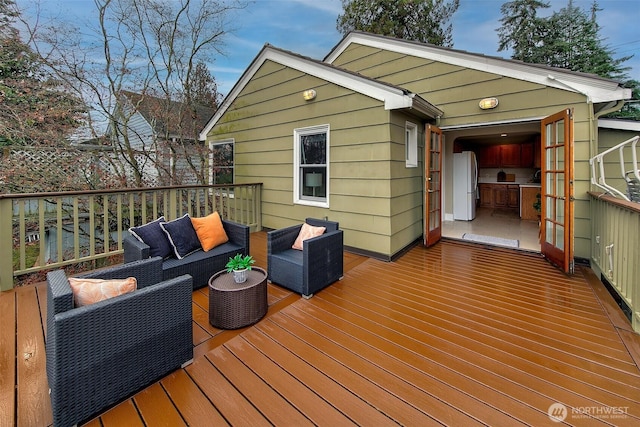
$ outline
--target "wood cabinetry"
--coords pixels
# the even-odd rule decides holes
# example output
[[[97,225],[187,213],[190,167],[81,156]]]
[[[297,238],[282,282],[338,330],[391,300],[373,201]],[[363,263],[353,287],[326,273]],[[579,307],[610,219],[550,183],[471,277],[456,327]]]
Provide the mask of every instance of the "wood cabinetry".
[[[537,196],[541,191],[540,187],[522,187],[521,192],[521,207],[520,211],[521,219],[526,220],[537,220],[539,217],[539,212],[532,206],[537,200]]]
[[[519,203],[520,195],[519,186],[517,185],[507,185],[507,206],[510,208],[514,208],[518,209],[519,207]]]
[[[480,207],[497,208],[508,208],[519,209],[520,194],[518,185],[514,184],[490,184],[484,183],[479,184],[480,198]]]
[[[492,185],[488,184],[479,184],[480,198],[480,207],[493,207],[493,189]]]
[[[475,150],[477,154],[479,167],[482,168],[507,168],[530,167],[534,166],[534,158],[535,156],[533,143],[527,143],[523,144],[487,145],[478,145]]]
[[[509,145],[500,145],[500,163],[499,167],[509,167],[511,168],[520,167],[521,161],[521,146],[517,144],[513,144]]]
[[[500,145],[487,145],[485,146],[480,146],[477,150],[478,166],[482,168],[495,168],[500,167]]]

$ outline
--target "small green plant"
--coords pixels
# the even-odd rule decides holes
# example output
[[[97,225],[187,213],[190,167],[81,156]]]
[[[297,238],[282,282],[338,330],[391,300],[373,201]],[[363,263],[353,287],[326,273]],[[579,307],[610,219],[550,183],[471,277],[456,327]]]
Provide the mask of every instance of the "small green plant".
[[[227,272],[236,271],[246,269],[251,270],[251,265],[256,261],[249,255],[244,256],[239,253],[232,257],[231,257],[226,265]]]
[[[542,194],[538,193],[536,195],[536,200],[532,205],[535,210],[539,213],[541,212],[541,195]]]

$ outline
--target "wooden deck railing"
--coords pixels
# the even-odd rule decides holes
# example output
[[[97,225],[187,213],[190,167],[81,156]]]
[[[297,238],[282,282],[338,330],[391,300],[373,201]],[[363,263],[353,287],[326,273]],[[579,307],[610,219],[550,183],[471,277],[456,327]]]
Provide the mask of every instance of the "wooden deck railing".
[[[638,244],[640,233],[640,204],[624,200],[600,193],[591,192],[592,246],[591,254],[592,268],[610,283],[631,311],[631,321],[635,331],[640,333],[640,280],[640,248]]]
[[[122,241],[130,226],[140,225],[163,215],[168,221],[187,213],[193,216],[204,216],[216,210],[222,217],[250,226],[253,232],[261,229],[261,183],[249,184],[200,186],[164,187],[133,189],[41,193],[35,194],[0,194],[0,290],[7,290],[13,287],[14,278],[22,275],[88,261],[100,261],[122,253]]]

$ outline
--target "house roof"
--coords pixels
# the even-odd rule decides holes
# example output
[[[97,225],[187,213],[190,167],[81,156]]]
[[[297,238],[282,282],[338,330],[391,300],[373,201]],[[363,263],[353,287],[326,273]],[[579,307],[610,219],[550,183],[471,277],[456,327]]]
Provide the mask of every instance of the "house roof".
[[[385,109],[391,110],[400,109],[412,109],[428,117],[435,118],[442,115],[443,111],[431,104],[420,96],[400,87],[364,76],[360,74],[334,66],[330,64],[297,54],[266,44],[256,57],[224,100],[218,110],[200,133],[200,139],[204,140],[209,132],[227,110],[263,64],[267,61],[272,61],[343,87],[384,102]]]
[[[156,134],[163,135],[185,137],[196,139],[197,134],[191,134],[191,130],[195,131],[204,127],[215,111],[215,109],[210,107],[200,105],[195,107],[195,111],[191,111],[185,103],[165,99],[146,94],[142,94],[128,91],[121,91],[121,93],[142,116],[153,129]],[[166,116],[170,119],[165,120]]]
[[[356,31],[348,34],[340,41],[324,59],[325,63],[332,63],[352,44],[358,44],[432,60],[476,70],[482,71],[582,94],[586,96],[589,102],[600,103],[623,100],[631,98],[631,90],[622,87],[619,82],[594,75],[536,64],[490,56],[423,43],[363,32]]]
[[[640,135],[640,122],[631,120],[609,119],[598,119],[598,127],[601,128],[638,132]]]

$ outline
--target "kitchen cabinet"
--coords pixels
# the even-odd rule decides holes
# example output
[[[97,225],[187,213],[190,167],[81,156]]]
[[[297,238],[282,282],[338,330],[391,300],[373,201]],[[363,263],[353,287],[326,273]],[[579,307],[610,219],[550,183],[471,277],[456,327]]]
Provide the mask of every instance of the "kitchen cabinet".
[[[480,206],[490,208],[507,208],[518,209],[519,207],[520,196],[519,185],[515,184],[496,184],[482,183],[478,185],[480,193]]]
[[[520,213],[521,219],[526,220],[535,220],[539,219],[540,213],[532,206],[537,200],[537,195],[540,194],[541,189],[540,186],[522,186],[521,189],[521,200]]]
[[[493,185],[493,207],[498,207],[503,208],[507,207],[508,203],[508,199],[507,186],[505,185]]]
[[[486,145],[478,145],[475,150],[478,158],[478,164],[480,168],[509,168],[532,167],[534,163],[535,152],[534,151],[534,144],[529,143],[523,144]]]
[[[519,202],[520,196],[519,185],[507,185],[507,206],[510,208],[519,208]]]
[[[493,207],[493,188],[491,184],[479,184],[480,198],[480,207]]]
[[[495,168],[500,167],[500,145],[483,145],[478,148],[477,152],[478,162],[478,166],[481,168]]]
[[[534,166],[534,144],[532,143],[521,144],[520,167],[529,168]]]
[[[521,146],[518,144],[512,144],[508,145],[500,145],[500,167],[508,167],[513,168],[520,167],[521,163]]]

